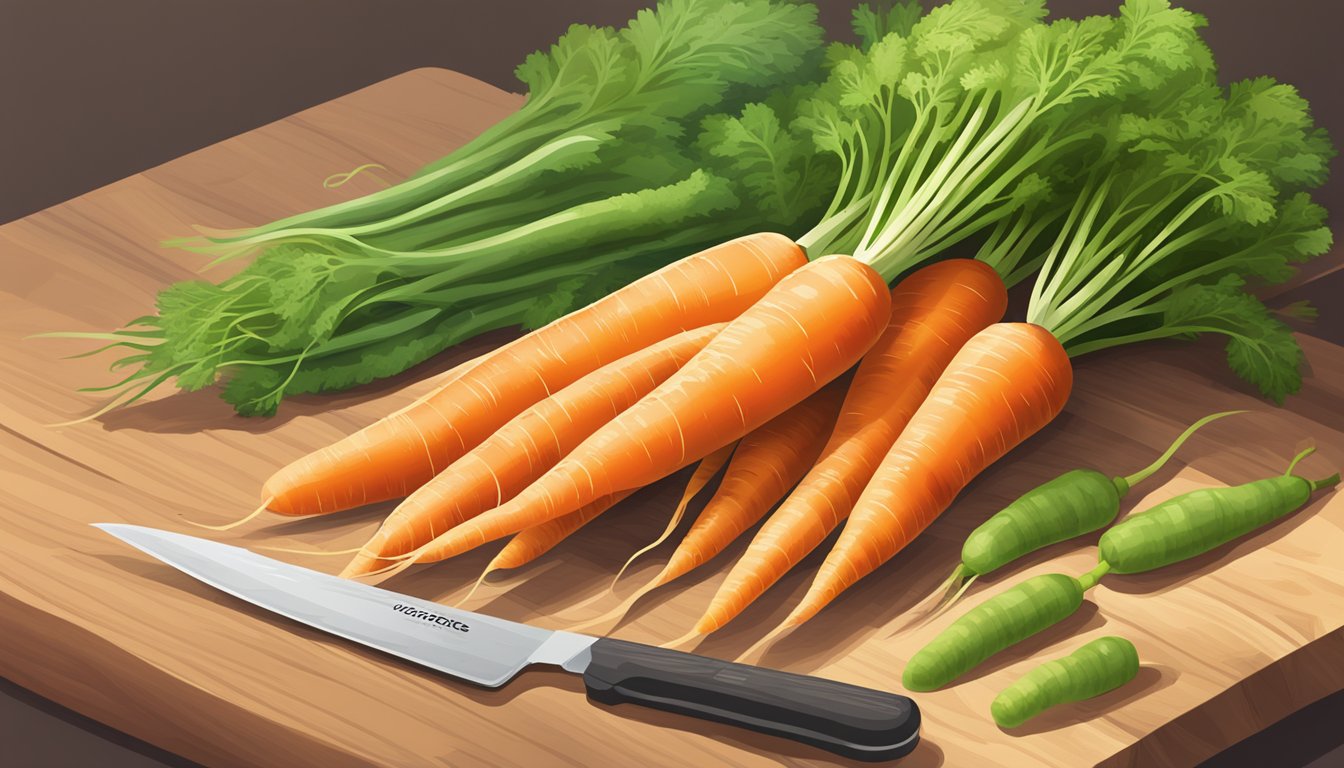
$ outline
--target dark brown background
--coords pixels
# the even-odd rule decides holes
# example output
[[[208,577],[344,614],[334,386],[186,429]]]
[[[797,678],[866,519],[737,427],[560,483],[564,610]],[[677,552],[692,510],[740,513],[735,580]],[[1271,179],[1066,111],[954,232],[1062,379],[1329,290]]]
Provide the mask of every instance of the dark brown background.
[[[569,23],[618,24],[649,2],[630,0],[521,1],[407,0],[234,0],[212,3],[190,0],[0,0],[0,222],[18,218],[204,146],[421,65],[448,67],[513,91],[512,68],[527,52],[550,43]],[[1184,4],[1211,17],[1207,36],[1228,79],[1268,74],[1296,84],[1311,102],[1318,120],[1344,144],[1344,97],[1340,96],[1342,7],[1319,0],[1189,0]],[[0,764],[19,766],[135,766],[188,765],[183,760],[122,736],[0,679]],[[1207,762],[1209,767],[1344,765],[1344,693],[1314,705]],[[1336,298],[1344,284],[1343,271],[1279,299],[1311,298],[1322,311],[1313,333],[1344,344],[1344,306]],[[1110,11],[1115,0],[1053,0],[1052,9],[1065,16]],[[823,23],[837,35],[846,35],[850,2],[821,1]],[[1344,208],[1344,184],[1336,178],[1320,194],[1338,228]]]

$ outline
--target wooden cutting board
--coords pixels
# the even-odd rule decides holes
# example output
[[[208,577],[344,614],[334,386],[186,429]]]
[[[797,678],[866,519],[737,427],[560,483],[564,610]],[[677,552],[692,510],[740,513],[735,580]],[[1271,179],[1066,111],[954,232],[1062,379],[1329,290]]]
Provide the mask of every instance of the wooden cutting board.
[[[0,228],[0,388],[4,526],[0,526],[0,674],[44,696],[187,758],[214,765],[828,765],[838,761],[810,747],[643,709],[589,707],[578,677],[538,668],[498,692],[475,689],[268,614],[197,583],[88,527],[91,521],[123,521],[188,531],[184,519],[223,522],[253,509],[261,482],[278,466],[377,418],[426,391],[436,373],[509,337],[494,333],[396,379],[331,398],[298,398],[269,420],[241,419],[212,393],[162,394],[143,404],[70,428],[43,425],[92,411],[94,401],[74,388],[109,382],[105,359],[59,360],[87,344],[23,338],[52,329],[101,331],[147,311],[161,286],[193,275],[203,260],[155,246],[200,224],[222,227],[255,223],[371,191],[381,183],[371,174],[334,191],[321,186],[327,175],[377,161],[395,178],[458,145],[517,106],[521,98],[445,70],[411,72],[198,152]],[[1108,577],[1074,618],[988,663],[960,685],[916,697],[926,716],[923,741],[906,766],[1191,765],[1344,684],[1344,498],[1332,494],[1268,530],[1185,564],[1137,577]],[[1241,482],[1279,472],[1304,438],[1321,446],[1302,471],[1323,476],[1344,462],[1344,349],[1304,336],[1311,376],[1285,408],[1271,408],[1226,374],[1217,344],[1155,344],[1079,360],[1074,396],[1058,421],[983,476],[924,537],[810,624],[767,650],[763,664],[898,691],[903,662],[949,618],[910,632],[904,614],[953,568],[961,537],[994,510],[1029,487],[1081,462],[1122,474],[1145,464],[1188,422],[1215,409],[1254,409],[1209,427],[1134,496],[1165,497],[1194,485]],[[487,585],[472,607],[549,627],[596,613],[619,600],[602,594],[619,562],[661,528],[679,490],[673,478],[641,493],[511,580]],[[995,693],[1034,664],[1110,632],[1133,639],[1144,663],[1137,682],[1092,702],[1061,708],[1010,734],[993,726],[986,708]],[[384,506],[320,519],[264,519],[217,537],[244,545],[344,548],[360,544],[389,508]],[[658,643],[681,635],[705,604],[725,571],[725,557],[637,605],[616,636]],[[699,651],[735,659],[780,619],[806,587],[816,556]],[[492,554],[485,550],[401,578],[394,587],[429,599],[455,600]],[[968,607],[1029,574],[1087,571],[1096,557],[1086,541],[1055,546],[970,593]],[[284,555],[313,568],[336,571],[342,558]],[[648,557],[627,584],[652,575],[667,551]]]

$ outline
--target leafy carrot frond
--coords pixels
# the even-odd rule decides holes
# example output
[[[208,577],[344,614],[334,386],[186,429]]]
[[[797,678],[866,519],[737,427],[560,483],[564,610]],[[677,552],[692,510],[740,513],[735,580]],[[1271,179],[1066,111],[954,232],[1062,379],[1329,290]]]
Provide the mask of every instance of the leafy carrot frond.
[[[494,328],[542,325],[690,252],[763,228],[795,234],[816,219],[834,175],[811,143],[789,132],[793,106],[773,95],[815,78],[823,50],[814,5],[772,0],[662,0],[620,29],[575,24],[551,46],[528,56],[516,71],[528,92],[524,105],[465,145],[421,169],[409,179],[367,195],[244,230],[206,232],[174,244],[224,260],[257,254],[241,272],[220,282],[190,281],[166,288],[148,322],[160,343],[144,358],[125,358],[151,372],[174,371],[180,388],[189,390],[224,383],[223,396],[241,412],[269,414],[285,395],[339,389],[400,372],[455,342]]]
[[[733,178],[751,193],[747,198],[768,220],[786,224],[802,220],[815,220],[834,187],[838,172],[832,157],[815,153],[810,139],[798,128],[795,119],[800,100],[813,89],[800,88],[764,102],[745,105],[740,114],[718,114],[705,119],[699,139],[700,148],[708,155],[705,164],[726,178]]]
[[[1174,334],[1218,333],[1227,337],[1226,351],[1229,365],[1235,373],[1257,387],[1267,397],[1280,405],[1286,396],[1297,391],[1301,385],[1300,366],[1304,356],[1289,327],[1274,317],[1260,301],[1243,290],[1244,282],[1237,275],[1227,275],[1216,283],[1187,285],[1175,290],[1164,301],[1163,324]]]
[[[1105,169],[1114,150],[1107,148],[1109,116],[1135,95],[1158,92],[1208,58],[1196,32],[1204,19],[1158,0],[1129,0],[1117,16],[1037,23],[1045,10],[1037,3],[959,0],[932,10],[904,33],[897,28],[859,48],[833,47],[828,60],[829,74],[815,104],[801,118],[819,148],[840,156],[842,185],[823,222],[798,241],[810,250],[849,250],[890,279],[966,238],[988,230],[997,241],[1020,243],[1023,233],[1004,221],[1029,211],[1035,222],[1058,218],[1085,168]],[[998,265],[1006,278],[1020,279],[1031,272],[1038,260],[1019,252]],[[868,34],[881,27],[868,12],[860,25]]]
[[[884,10],[875,10],[867,3],[860,4],[852,13],[852,28],[860,40],[860,48],[866,52],[875,43],[891,33],[906,37],[924,12],[922,4],[917,0],[908,0],[904,2],[895,4]]]
[[[1073,202],[1059,230],[1042,237],[1039,246],[1047,255],[1032,294],[1027,318],[1053,331],[1072,356],[1146,339],[1224,334],[1229,366],[1276,403],[1299,388],[1302,353],[1288,327],[1262,304],[1250,289],[1256,284],[1281,282],[1293,275],[1295,265],[1325,253],[1332,241],[1323,210],[1306,191],[1322,182],[1332,149],[1323,133],[1313,125],[1306,102],[1292,88],[1263,77],[1219,89],[1210,60],[1204,59],[1181,78],[1181,92],[1155,93],[1131,100],[1115,122],[1113,140],[1120,151],[1112,167],[1091,176]]]

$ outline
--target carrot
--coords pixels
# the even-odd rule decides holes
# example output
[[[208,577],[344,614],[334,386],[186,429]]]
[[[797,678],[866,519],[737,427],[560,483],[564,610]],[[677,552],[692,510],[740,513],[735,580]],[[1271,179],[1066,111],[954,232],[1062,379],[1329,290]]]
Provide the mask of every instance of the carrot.
[[[983,262],[958,259],[937,263],[914,272],[891,291],[893,310],[887,330],[859,366],[832,433],[818,461],[779,509],[769,518],[719,588],[695,630],[703,635],[726,624],[818,545],[846,517],[881,460],[949,362],[965,342],[977,332],[1002,318],[1007,302],[1006,289],[997,274]]]
[[[386,418],[394,418],[418,406],[433,397],[481,362],[486,355],[481,355],[462,362],[445,372],[436,376],[437,384],[430,390]],[[242,526],[266,512],[273,499],[266,497],[259,506],[249,513],[228,523],[215,525],[188,520],[183,521],[191,525],[217,531],[225,531]],[[359,550],[337,551],[317,551],[298,549],[269,548],[275,551],[284,551],[293,553],[315,555],[328,555],[347,554]]]
[[[849,380],[842,377],[743,438],[716,492],[659,573],[636,590],[610,611],[577,627],[587,629],[619,619],[643,596],[693,570],[722,552],[738,536],[762,517],[803,475],[816,460],[832,428]]]
[[[428,544],[422,558],[440,559],[568,513],[614,491],[649,484],[731,442],[786,410],[852,366],[875,343],[890,315],[890,296],[880,276],[870,267],[852,258],[828,255],[789,274],[761,300],[733,321],[684,367],[645,398],[593,434],[539,480],[505,504],[465,522]]]
[[[783,235],[761,233],[733,240],[684,258],[489,354],[485,359],[430,399],[398,415],[380,421],[328,447],[297,460],[270,477],[261,492],[269,510],[290,516],[327,513],[407,495],[475,446],[524,409],[600,367],[685,330],[732,320],[763,297],[782,277],[806,263],[804,251]]]
[[[455,525],[505,501],[534,481],[591,433],[642,398],[692,358],[725,326],[717,324],[677,335],[608,364],[528,408],[414,492],[396,508],[342,574],[346,576],[362,575],[382,567],[383,561],[416,549]]]
[[[492,571],[517,568],[533,561],[552,549],[569,536],[639,489],[630,489],[605,496],[573,512],[519,532],[499,551],[486,568],[482,578]]]
[[[856,503],[848,522],[800,604],[783,623],[795,627],[813,616],[845,589],[892,557],[928,526],[978,473],[1049,422],[1061,411],[1072,386],[1072,369],[1067,355],[1056,337],[1041,326],[1025,323],[998,323],[977,334],[955,356],[889,452]]]
[[[598,499],[576,511],[523,530],[514,536],[487,566],[462,602],[468,601],[490,573],[498,570],[518,567],[538,558],[637,489],[631,489]],[[659,542],[673,531],[683,509],[709,482],[718,472],[736,447],[735,441],[702,459],[692,476],[674,515]]]
[[[720,553],[739,535],[756,522],[795,485],[815,462],[832,429],[849,381],[842,377],[743,438],[717,490],[661,571],[645,589],[663,585],[698,567]]]
[[[459,605],[468,602],[490,574],[500,570],[518,568],[540,557],[552,549],[569,536],[637,490],[631,489],[602,497],[572,513],[523,530],[513,537],[496,555],[484,569],[469,591],[458,601]]]
[[[722,552],[735,538],[761,518],[803,475],[816,460],[832,428],[850,377],[842,377],[742,438],[717,490],[659,573],[633,592],[618,605],[600,616],[570,627],[574,631],[594,631],[622,618],[635,603],[652,591],[693,570]],[[640,554],[648,550],[649,545],[632,556],[626,567]]]
[[[636,559],[664,542],[675,530],[680,523],[689,504],[707,485],[736,451],[739,445],[751,439],[754,432],[739,441],[734,441],[703,458],[690,478],[678,504],[661,534],[653,541],[638,550],[628,558],[613,578],[611,587],[612,591],[623,574]]]

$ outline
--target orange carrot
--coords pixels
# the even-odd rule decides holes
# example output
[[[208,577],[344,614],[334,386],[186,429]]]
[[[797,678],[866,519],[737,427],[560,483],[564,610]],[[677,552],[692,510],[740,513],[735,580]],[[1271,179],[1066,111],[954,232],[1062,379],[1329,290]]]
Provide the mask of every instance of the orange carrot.
[[[646,485],[702,457],[765,423],[829,382],[859,360],[885,328],[890,312],[890,295],[878,273],[851,257],[832,256],[818,259],[788,275],[760,301],[733,321],[684,367],[645,398],[593,434],[539,480],[505,504],[461,524],[433,541],[422,555],[441,559],[567,513],[613,491]]]
[[[661,534],[653,541],[638,550],[628,558],[613,578],[611,586],[613,590],[627,568],[641,555],[655,548],[666,540],[675,530],[680,523],[689,504],[708,484],[735,452],[741,441],[734,441],[703,458],[689,480],[683,495]],[[752,438],[750,433],[743,441]]]
[[[732,240],[676,262],[495,351],[428,400],[290,464],[267,481],[261,493],[271,511],[289,515],[322,514],[407,495],[478,444],[522,410],[600,367],[683,331],[733,319],[759,300],[784,276],[807,262],[800,247],[782,235],[763,233]]]
[[[882,459],[950,361],[968,339],[1003,316],[1007,302],[1006,289],[997,274],[981,261],[958,259],[936,263],[912,273],[892,290],[892,315],[885,333],[859,366],[832,433],[817,462],[785,502],[768,519],[719,588],[694,631],[703,635],[726,624],[815,548],[845,519]]]
[[[469,600],[489,574],[497,570],[519,567],[539,557],[636,490],[630,489],[616,494],[605,496],[573,512],[521,531],[512,538],[486,567],[463,601]],[[737,443],[732,443],[702,460],[693,474],[678,509],[678,513],[721,468]]]
[[[697,353],[725,326],[718,324],[682,333],[608,364],[528,408],[414,492],[397,507],[341,574],[354,577],[381,568],[387,560],[414,550],[459,523],[504,502],[533,482],[588,436],[662,383]]]
[[[531,562],[549,551],[566,538],[639,489],[630,489],[602,497],[576,511],[520,531],[502,548],[485,569],[486,574],[498,570],[517,568]]]
[[[415,400],[399,409],[386,418],[393,418],[418,406],[451,384],[482,361],[486,355],[481,355],[462,362],[447,371],[437,375],[434,379],[436,383],[433,388]],[[225,524],[207,524],[190,520],[184,520],[187,524],[216,531],[226,531],[244,525],[267,511],[272,499],[264,498],[261,504],[248,514]],[[268,548],[277,551],[282,551],[301,554],[348,554],[348,551],[316,552],[309,550],[300,550],[276,548]]]
[[[756,522],[796,484],[817,459],[834,426],[849,380],[843,376],[743,438],[715,494],[699,515],[662,570],[641,592],[666,584],[706,562],[721,552],[739,535]]]
[[[575,631],[610,631],[612,623],[621,619],[633,605],[650,592],[676,579],[719,554],[739,535],[758,520],[798,481],[817,458],[833,426],[850,377],[842,376],[816,393],[742,438],[718,489],[660,572],[603,615],[570,627]]]
[[[957,354],[885,458],[855,505],[838,541],[828,555],[804,598],[785,621],[784,626],[795,626],[809,619],[845,589],[895,555],[929,525],[945,509],[972,478],[1012,448],[1050,422],[1061,411],[1072,387],[1072,370],[1068,356],[1055,336],[1041,326],[1025,323],[999,323],[979,333]]]

